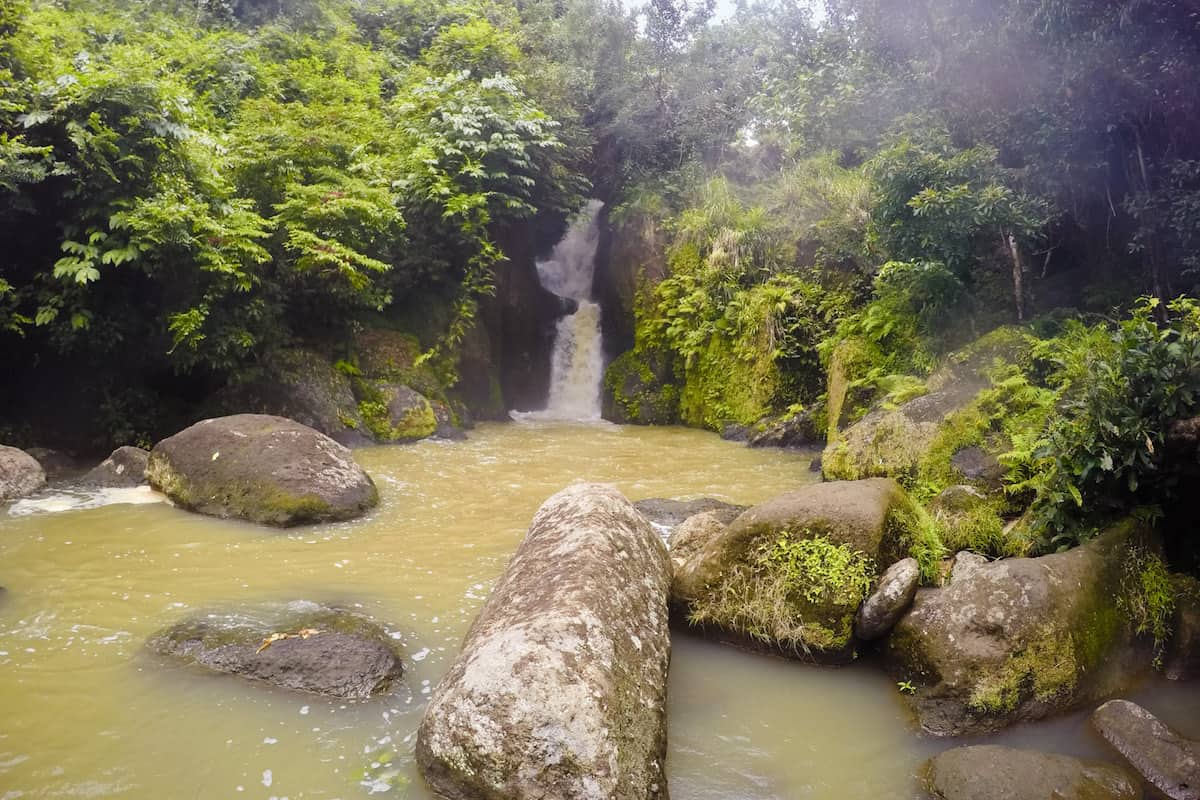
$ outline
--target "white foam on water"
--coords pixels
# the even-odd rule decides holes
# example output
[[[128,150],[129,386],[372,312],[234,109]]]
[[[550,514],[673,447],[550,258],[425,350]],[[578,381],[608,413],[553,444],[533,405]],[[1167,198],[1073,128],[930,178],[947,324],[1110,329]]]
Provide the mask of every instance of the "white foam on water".
[[[166,496],[146,486],[137,487],[93,489],[65,489],[51,490],[19,500],[12,504],[8,510],[9,516],[24,516],[46,513],[57,513],[97,508],[110,505],[123,504],[146,504],[168,502]]]

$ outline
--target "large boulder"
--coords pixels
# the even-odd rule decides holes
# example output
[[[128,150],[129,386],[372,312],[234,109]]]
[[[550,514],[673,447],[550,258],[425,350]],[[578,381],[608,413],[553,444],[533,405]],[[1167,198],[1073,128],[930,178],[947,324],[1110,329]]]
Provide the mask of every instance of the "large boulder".
[[[36,459],[43,469],[49,482],[71,477],[86,470],[86,462],[68,453],[50,448],[42,447],[32,447],[25,449],[27,453]]]
[[[841,433],[828,444],[822,455],[823,476],[831,480],[849,480],[878,476],[907,479],[916,477],[920,463],[929,454],[946,416],[965,408],[987,384],[978,378],[952,381],[942,389],[911,400],[893,409],[879,407]]]
[[[1125,610],[1141,603],[1131,597],[1137,583],[1128,571],[1148,545],[1142,541],[1143,533],[1131,522],[1116,526],[1087,544],[1069,551],[1035,558],[1013,558],[989,563],[981,558],[957,559],[949,586],[919,590],[911,611],[899,621],[885,645],[885,663],[894,676],[917,687],[912,698],[923,729],[940,736],[996,730],[1018,720],[1036,719],[1109,696],[1127,688],[1151,665],[1151,642],[1136,633],[1136,624]]]
[[[665,546],[644,518],[613,488],[595,485],[575,485],[550,498],[537,513],[526,536],[468,634],[461,653],[435,691],[418,730],[416,757],[427,782],[439,796],[457,800],[482,798],[579,800],[595,798],[631,800],[666,797],[666,685],[669,651],[667,596],[670,570]]]
[[[673,599],[693,620],[720,637],[764,646],[781,652],[828,662],[850,661],[857,653],[853,631],[856,612],[873,587],[881,565],[890,565],[904,554],[912,506],[905,492],[891,479],[873,479],[861,481],[813,484],[748,509],[675,569]]]
[[[116,488],[135,487],[147,483],[145,473],[149,458],[149,452],[140,448],[129,446],[123,446],[113,451],[106,459],[87,473],[82,480],[85,485],[103,488]]]
[[[306,602],[231,614],[209,614],[187,619],[153,636],[146,644],[154,652],[211,670],[294,690],[347,699],[365,699],[388,689],[402,674],[402,664],[385,630],[371,621],[351,613]]]
[[[1091,717],[1092,724],[1105,740],[1118,752],[1150,783],[1172,800],[1200,800],[1200,742],[1186,739],[1160,721],[1144,708],[1125,700],[1112,700],[1099,707]]]
[[[24,451],[16,448],[0,445],[0,502],[17,499],[31,494],[44,486],[46,482],[46,476],[42,467],[36,459]]]
[[[285,417],[317,430],[346,445],[355,445],[369,443],[348,375],[336,368],[327,357],[309,350],[297,348],[278,350],[246,380],[226,386],[216,394],[213,404],[218,414],[258,413]]]
[[[925,769],[925,781],[930,793],[938,800],[1140,800],[1142,794],[1136,780],[1124,770],[1111,764],[1083,760],[1063,755],[1036,752],[995,745],[977,745],[950,749],[931,759]]]
[[[243,414],[202,421],[158,443],[151,452],[146,469],[148,482],[182,508],[213,516],[241,518],[263,524],[285,527],[305,523],[350,519],[361,515],[378,503],[378,494],[372,479],[359,467],[348,449],[315,430],[288,419],[264,415]]]

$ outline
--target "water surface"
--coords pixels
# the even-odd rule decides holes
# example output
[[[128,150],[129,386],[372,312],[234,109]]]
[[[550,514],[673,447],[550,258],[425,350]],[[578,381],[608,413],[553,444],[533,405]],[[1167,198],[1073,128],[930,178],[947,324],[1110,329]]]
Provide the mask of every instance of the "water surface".
[[[139,502],[69,510],[80,498],[57,496],[0,510],[0,583],[10,590],[0,601],[0,798],[360,798],[370,796],[428,798],[412,760],[413,737],[424,701],[458,650],[463,636],[542,501],[573,480],[613,482],[630,498],[711,496],[751,504],[815,479],[808,469],[811,454],[751,450],[699,431],[516,423],[482,426],[464,443],[432,442],[355,451],[380,486],[381,506],[364,520],[283,532],[192,515],[138,493],[115,498]],[[916,736],[894,685],[868,664],[835,671],[744,653],[677,634],[670,678],[670,782],[674,800],[918,797],[913,776],[924,758],[945,744]],[[404,655],[407,675],[397,691],[363,704],[295,694],[166,663],[142,649],[147,636],[189,614],[256,603],[307,600],[352,606],[387,627]],[[1066,752],[1094,748],[1078,715],[1022,735]],[[1177,698],[1155,695],[1161,706],[1184,708]]]

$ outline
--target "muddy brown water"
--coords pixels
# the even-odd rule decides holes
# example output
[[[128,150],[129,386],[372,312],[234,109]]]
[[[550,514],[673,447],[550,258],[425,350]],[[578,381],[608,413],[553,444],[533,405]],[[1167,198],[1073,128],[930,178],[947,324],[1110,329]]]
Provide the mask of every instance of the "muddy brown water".
[[[480,426],[467,442],[364,449],[355,454],[380,485],[381,506],[364,520],[283,532],[192,515],[170,507],[144,488],[101,496],[45,495],[0,511],[0,635],[0,798],[90,798],[430,798],[412,762],[413,737],[425,699],[456,653],[462,638],[541,502],[574,479],[615,483],[629,498],[710,496],[750,504],[816,479],[807,469],[813,454],[751,450],[699,431],[528,423]],[[953,743],[918,736],[895,685],[870,663],[832,670],[738,651],[676,632],[670,680],[670,783],[674,800],[919,798],[915,776],[924,758]],[[306,600],[350,606],[384,624],[406,658],[404,684],[387,696],[356,704],[290,693],[165,663],[142,648],[147,636],[191,613],[227,611],[255,603]],[[1105,755],[1080,713],[1051,722],[1014,729],[991,741],[1085,755]],[[1186,732],[1200,736],[1200,692],[1193,686],[1154,683],[1134,697]]]

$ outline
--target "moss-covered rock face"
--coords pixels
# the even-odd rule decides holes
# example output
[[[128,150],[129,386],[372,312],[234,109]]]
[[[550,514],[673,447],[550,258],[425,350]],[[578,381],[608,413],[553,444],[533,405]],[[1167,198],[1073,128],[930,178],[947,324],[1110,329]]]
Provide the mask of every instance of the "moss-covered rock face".
[[[303,349],[286,349],[275,352],[256,375],[247,381],[229,385],[216,394],[213,405],[217,414],[257,413],[286,417],[319,431],[344,444],[352,446],[369,442],[363,431],[363,421],[359,413],[349,377],[335,368],[330,359],[318,353]]]
[[[46,484],[46,476],[44,470],[36,459],[24,451],[16,448],[0,445],[0,502],[14,500],[32,493]]]
[[[917,687],[913,701],[923,728],[939,736],[996,730],[1017,721],[1044,717],[1124,690],[1153,662],[1153,636],[1140,635],[1128,609],[1141,600],[1130,594],[1137,590],[1127,573],[1127,564],[1147,548],[1141,530],[1125,522],[1075,550],[1036,558],[1015,558],[957,569],[948,587],[920,590],[911,611],[900,620],[886,644],[885,661],[895,677]]]
[[[913,506],[904,491],[892,480],[878,479],[864,481],[817,484],[783,495],[745,511],[725,529],[708,538],[675,571],[672,600],[696,623],[712,628],[718,636],[731,635],[791,655],[827,662],[844,662],[855,657],[854,620],[859,606],[874,586],[880,565],[890,565],[907,549],[905,528]]]
[[[670,648],[667,603],[670,569],[665,546],[642,515],[612,487],[579,484],[556,494],[540,508],[527,534],[465,639],[461,653],[433,694],[417,733],[416,757],[423,776],[438,796],[460,800],[487,798],[610,798],[614,800],[653,800],[666,797],[666,683]]]
[[[679,394],[666,359],[652,352],[631,350],[618,357],[609,365],[604,377],[603,414],[605,419],[621,424],[668,425],[679,421]]]
[[[187,619],[153,636],[146,645],[154,652],[218,672],[235,675],[288,689],[347,699],[365,699],[388,689],[402,674],[402,662],[392,647],[387,632],[371,621],[348,612],[302,601],[281,606],[272,606],[235,613],[206,614]]]
[[[361,515],[378,503],[377,490],[372,480],[355,462],[349,450],[319,432],[288,419],[264,415],[244,414],[202,421],[156,444],[149,457],[145,475],[152,486],[166,494],[176,505],[188,510],[219,517],[236,517],[263,524],[284,527],[306,523],[350,519]]]

